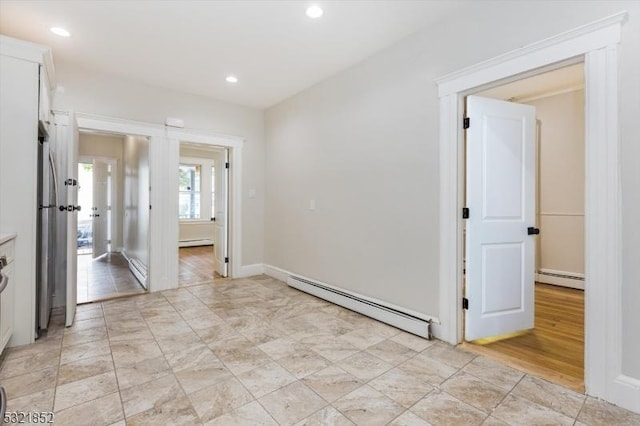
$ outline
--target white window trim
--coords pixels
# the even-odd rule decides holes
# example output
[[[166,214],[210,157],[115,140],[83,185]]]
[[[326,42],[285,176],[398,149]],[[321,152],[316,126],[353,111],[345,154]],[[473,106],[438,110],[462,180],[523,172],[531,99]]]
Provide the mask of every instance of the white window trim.
[[[461,343],[463,336],[462,308],[461,304],[463,272],[463,225],[461,214],[463,203],[463,148],[464,136],[462,125],[465,95],[479,88],[500,81],[519,78],[559,64],[584,60],[585,68],[585,136],[586,142],[585,175],[585,284],[586,288],[585,321],[585,386],[588,393],[640,413],[640,380],[622,374],[621,257],[621,198],[618,120],[618,66],[617,55],[622,23],[627,17],[626,11],[616,14],[437,79],[440,102],[440,322],[433,328],[438,337],[453,344]]]
[[[182,156],[179,162],[179,166],[187,166],[200,167],[200,190],[196,191],[195,190],[187,191],[183,191],[178,188],[178,194],[185,192],[192,192],[196,193],[200,195],[200,208],[198,213],[199,217],[197,218],[183,218],[179,217],[179,221],[182,223],[201,222],[203,221],[203,217],[207,217],[203,212],[202,195],[204,191],[202,191],[203,187],[203,164],[197,161],[193,161],[185,160]]]

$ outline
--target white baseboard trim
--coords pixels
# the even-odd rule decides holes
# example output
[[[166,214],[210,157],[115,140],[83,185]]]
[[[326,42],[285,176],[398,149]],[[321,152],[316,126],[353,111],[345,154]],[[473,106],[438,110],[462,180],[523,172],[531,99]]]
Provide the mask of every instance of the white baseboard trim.
[[[613,397],[610,401],[624,408],[637,413],[640,413],[640,380],[623,374],[620,374],[614,381]]]
[[[437,318],[426,315],[366,296],[362,295],[334,286],[316,281],[271,265],[264,265],[264,273],[287,284],[292,287],[351,310],[419,336],[429,339],[429,335],[439,337],[439,322]]]
[[[241,266],[240,270],[240,274],[236,277],[234,278],[243,278],[258,275],[260,275],[264,273],[264,265],[262,264],[252,264],[250,265],[245,265]]]
[[[276,279],[285,283],[287,282],[288,278],[291,274],[287,271],[277,267],[265,264],[264,267],[264,274]]]

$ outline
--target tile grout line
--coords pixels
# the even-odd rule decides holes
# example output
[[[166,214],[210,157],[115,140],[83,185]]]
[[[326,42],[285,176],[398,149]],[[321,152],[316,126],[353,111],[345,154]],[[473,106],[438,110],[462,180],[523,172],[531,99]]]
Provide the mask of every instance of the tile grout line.
[[[109,345],[111,361],[113,366],[113,373],[115,377],[118,395],[120,401],[120,405],[122,416],[122,420],[126,421],[126,414],[124,408],[124,403],[122,398],[122,394],[119,381],[112,349],[111,342],[111,337],[109,332],[109,328],[107,324],[106,311],[105,313],[104,305],[100,302],[100,306],[102,310],[105,326],[107,333],[107,337]]]
[[[577,424],[579,418],[587,402],[587,400],[589,397],[589,396],[585,394],[585,398],[583,400],[579,410],[578,411],[574,420],[574,425]]]
[[[62,358],[63,343],[64,339],[64,335],[66,331],[66,325],[63,325],[63,329],[62,336],[60,340],[60,344],[59,351],[60,349],[58,364],[56,371],[56,376],[54,384],[54,388],[53,399],[51,408],[51,412],[54,413],[55,418],[55,405],[57,396],[58,384],[59,377]]]
[[[188,322],[177,309],[176,311],[198,337],[201,341],[225,367],[232,376],[248,393],[253,399],[252,401],[239,407],[235,408],[229,412],[235,411],[253,402],[258,403],[262,408],[276,423],[276,424],[280,424],[272,415],[262,404],[259,400],[246,386],[237,376],[233,371],[228,368],[227,364],[216,355],[202,339],[194,328]],[[207,309],[215,315],[215,312],[212,311],[212,309],[202,302],[198,297],[194,295]],[[227,322],[224,318],[220,318],[224,323],[229,326],[235,330],[235,327]],[[211,421],[223,416],[229,413],[227,413],[223,413],[223,414],[210,420]],[[185,394],[193,406],[191,399],[185,391]],[[198,417],[202,422],[202,420],[197,412],[194,406],[194,410],[198,416]],[[170,305],[175,309],[171,301],[167,299]],[[277,389],[269,393],[269,394],[275,392],[283,387]],[[269,355],[261,351],[268,357],[271,359]],[[187,290],[191,295],[192,291]],[[265,397],[267,394],[260,397],[261,398]],[[277,363],[273,358],[272,361]],[[246,335],[242,337],[246,339]],[[252,346],[257,348],[257,345]],[[248,371],[253,371],[252,369]],[[236,331],[237,333],[242,334]]]

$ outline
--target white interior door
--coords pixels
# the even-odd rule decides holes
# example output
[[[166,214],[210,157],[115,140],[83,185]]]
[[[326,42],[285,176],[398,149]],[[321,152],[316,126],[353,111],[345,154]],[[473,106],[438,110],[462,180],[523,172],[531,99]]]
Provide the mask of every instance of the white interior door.
[[[229,170],[226,166],[228,163],[228,150],[225,149],[220,162],[223,164],[216,164],[215,169],[215,220],[214,267],[215,271],[223,277],[228,277],[228,180],[228,174]]]
[[[465,317],[465,340],[471,340],[534,328],[534,279],[535,235],[529,235],[529,227],[535,233],[535,108],[531,106],[473,96],[468,96],[467,101],[467,116],[470,120],[467,136],[466,159],[467,163],[466,192],[469,215],[466,224],[466,297],[469,305]]]
[[[67,277],[66,300],[66,318],[65,322],[66,326],[72,326],[75,317],[77,301],[77,229],[78,221],[76,208],[78,205],[78,166],[79,134],[77,122],[74,113],[70,111],[67,132],[67,150],[68,156],[66,185],[67,191]]]
[[[93,205],[91,214],[92,218],[93,237],[92,242],[92,254],[93,258],[101,256],[108,252],[108,214],[109,202],[108,198],[109,170],[109,164],[96,158],[93,162]]]

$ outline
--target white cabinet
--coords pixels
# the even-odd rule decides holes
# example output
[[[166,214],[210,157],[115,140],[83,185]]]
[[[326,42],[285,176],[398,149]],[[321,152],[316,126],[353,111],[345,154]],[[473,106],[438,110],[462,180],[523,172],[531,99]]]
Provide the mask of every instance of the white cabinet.
[[[55,88],[50,49],[27,42],[0,35],[0,195],[0,234],[15,233],[19,235],[14,241],[17,260],[13,266],[13,334],[8,345],[15,346],[32,343],[35,337],[36,305],[36,267],[38,207],[37,203],[38,183],[38,137],[39,117],[49,117],[51,88]],[[41,83],[40,76],[49,80]]]
[[[45,66],[40,65],[39,70],[39,83],[38,104],[39,114],[38,112],[39,120],[42,122],[48,127],[50,123],[51,119],[51,115],[50,90],[49,86],[50,86],[48,75]]]
[[[16,283],[14,277],[14,239],[12,238],[0,245],[0,258],[6,259],[7,263],[0,271],[8,281],[6,285],[0,294],[0,354],[7,345],[13,333],[14,329],[15,289]]]

